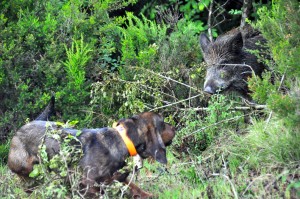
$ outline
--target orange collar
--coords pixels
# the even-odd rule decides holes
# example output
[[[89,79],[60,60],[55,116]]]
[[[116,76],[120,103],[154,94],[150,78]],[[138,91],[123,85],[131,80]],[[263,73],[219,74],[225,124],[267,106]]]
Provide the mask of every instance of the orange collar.
[[[137,155],[137,152],[135,147],[133,143],[129,137],[128,138],[127,132],[123,125],[121,124],[117,126],[115,125],[117,124],[113,124],[113,128],[114,128],[118,131],[124,142],[127,148],[130,155],[131,156],[133,156]]]

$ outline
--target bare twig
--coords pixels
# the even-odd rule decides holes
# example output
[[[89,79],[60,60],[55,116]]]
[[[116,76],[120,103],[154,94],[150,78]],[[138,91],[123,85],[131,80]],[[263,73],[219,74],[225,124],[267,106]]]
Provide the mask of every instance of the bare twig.
[[[225,15],[222,14],[223,19],[219,21],[219,22],[212,26],[212,28],[213,28],[224,22],[226,19]]]
[[[230,184],[232,189],[233,195],[234,193],[234,198],[237,199],[238,199],[238,194],[237,193],[234,185],[230,179],[227,175],[222,175]]]
[[[207,21],[208,27],[208,33],[210,41],[213,41],[212,30],[211,17],[212,19],[212,12],[214,0],[212,0],[210,4],[208,18],[208,23]]]
[[[125,184],[127,185],[125,186],[121,189],[121,191],[122,192],[120,198],[123,198],[123,196],[126,190],[129,188],[130,184],[130,182],[131,184],[133,180],[135,175],[135,165],[134,163],[133,168],[132,175],[128,183],[129,184]]]
[[[252,185],[253,184],[258,180],[263,179],[266,177],[271,177],[269,176],[273,177],[272,176],[271,174],[266,174],[262,176],[260,176],[258,177],[253,179],[251,183],[249,183],[249,184],[244,191],[242,195],[245,195],[246,193]]]
[[[167,76],[162,75],[158,73],[156,73],[152,71],[147,69],[134,66],[131,67],[134,68],[141,70],[144,70],[150,73],[165,79],[171,81],[172,81],[179,84],[194,90],[199,92],[203,92],[197,88],[195,88],[189,85],[178,81],[171,78]]]
[[[244,0],[243,6],[242,9],[242,14],[240,27],[241,29],[245,26],[246,22],[246,18],[248,18],[252,4],[252,0]]]
[[[234,195],[234,198],[237,199],[238,199],[238,194],[237,193],[234,185],[228,176],[223,174],[222,175],[218,173],[214,173],[210,175],[215,177],[216,176],[222,176],[223,177],[230,183],[232,191]]]
[[[218,6],[217,10],[216,8],[215,11],[212,13],[214,14],[221,8],[224,10],[226,9],[222,8],[230,1],[228,0],[226,2],[221,5],[217,2],[216,3]],[[222,14],[222,13],[225,11],[221,11],[216,15],[216,17]]]
[[[283,84],[284,78],[285,80],[285,73],[284,73],[281,79],[280,84],[277,90],[278,92],[280,90]]]
[[[223,14],[226,10],[225,11],[224,6],[230,1],[228,0],[223,4],[221,6],[218,2],[214,2],[217,4],[218,8],[213,11],[213,15],[215,15],[214,18],[213,24],[211,28],[213,28],[224,22],[226,19],[225,15]],[[220,16],[222,15],[223,19],[220,21],[219,19],[219,22],[215,23],[216,19]],[[219,12],[218,12],[221,8],[222,10]],[[216,15],[214,14],[217,13]]]
[[[229,110],[235,110],[239,111],[240,109],[240,111],[245,110],[251,110],[253,109],[258,110],[262,110],[267,108],[267,106],[265,105],[250,105],[252,106],[244,107],[237,107],[229,108]],[[202,111],[207,111],[210,109],[206,107],[198,107],[196,108],[188,108],[184,109],[182,108],[179,110],[187,110]]]
[[[119,79],[120,82],[122,82],[130,84],[138,84],[139,87],[137,88],[142,92],[146,93],[143,89],[139,89],[141,87],[145,88],[145,90],[150,90],[155,91],[159,90],[156,88],[150,87],[144,84],[141,84],[138,80],[138,82],[123,80],[124,79]],[[177,97],[176,99],[175,94],[174,96],[167,93],[163,92],[160,91],[160,93],[171,98],[174,98],[176,101]]]
[[[201,128],[183,137],[182,139],[185,139],[197,133],[213,126],[216,126],[222,123],[230,121],[236,120],[242,117],[248,116],[252,113],[248,113],[250,114],[247,114],[239,116],[233,117],[228,119],[222,120],[219,122],[217,122],[215,123]]]
[[[157,107],[153,109],[149,110],[152,111],[157,110],[163,108],[175,105],[176,104],[183,103],[181,102],[187,101],[193,99],[202,95],[203,94],[200,94],[196,95],[192,97],[178,101],[170,104],[159,107]]]
[[[179,20],[182,16],[183,15],[179,13],[178,6],[178,1],[177,4],[174,6],[172,6],[168,9],[163,9],[162,7],[158,7],[157,10],[158,17],[159,21],[159,23],[164,23],[170,24],[172,30],[175,27]]]

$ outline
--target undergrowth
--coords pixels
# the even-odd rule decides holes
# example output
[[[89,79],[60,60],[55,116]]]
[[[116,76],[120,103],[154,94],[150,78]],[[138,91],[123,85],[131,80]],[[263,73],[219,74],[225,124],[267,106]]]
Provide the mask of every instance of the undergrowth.
[[[84,124],[109,124],[114,120],[147,110],[155,110],[166,116],[166,121],[175,126],[177,131],[173,144],[167,148],[168,164],[165,166],[147,159],[135,182],[144,190],[152,193],[158,198],[300,198],[300,125],[299,35],[299,2],[292,0],[277,0],[272,3],[272,8],[264,7],[258,10],[259,19],[256,26],[268,41],[272,59],[270,70],[263,75],[263,79],[253,78],[248,81],[255,102],[264,104],[263,109],[245,105],[240,99],[217,95],[207,98],[199,88],[203,83],[202,77],[205,69],[202,64],[197,35],[205,26],[197,27],[190,21],[180,20],[166,36],[169,24],[159,24],[144,17],[138,18],[131,13],[127,14],[125,18],[115,18],[113,22],[106,17],[108,8],[101,4],[94,4],[94,15],[90,15],[86,12],[81,12],[82,4],[65,4],[59,9],[52,9],[52,14],[38,18],[28,11],[19,11],[14,14],[22,16],[16,24],[21,28],[20,35],[10,33],[16,31],[13,27],[4,31],[1,37],[13,36],[20,40],[24,40],[24,44],[14,44],[11,38],[1,46],[4,59],[0,58],[0,63],[9,66],[4,70],[0,69],[0,83],[1,89],[6,84],[18,92],[6,92],[10,98],[19,97],[14,108],[8,100],[2,102],[8,106],[3,117],[3,129],[14,130],[16,126],[10,126],[10,121],[17,120],[21,123],[29,110],[36,110],[51,97],[45,93],[49,90],[38,86],[45,84],[52,89],[55,82],[60,82],[58,96],[59,100],[70,103],[65,109],[72,107],[77,109],[66,113],[67,116],[76,111],[79,115],[72,115]],[[66,142],[62,153],[50,160],[45,156],[41,165],[35,167],[31,177],[40,179],[40,185],[32,184],[30,188],[31,194],[24,191],[24,183],[8,170],[5,164],[9,144],[0,145],[1,162],[0,171],[0,198],[12,198],[83,197],[77,191],[79,172],[70,180],[64,179],[70,172],[69,162],[61,160],[70,160],[70,149]],[[128,197],[126,187],[116,183],[106,187],[106,198]],[[28,26],[39,35],[41,31],[50,30],[43,41],[27,30]],[[57,25],[64,34],[59,40],[52,41]],[[14,69],[10,57],[23,64],[21,69]],[[39,80],[47,77],[45,82],[26,78],[36,74]],[[37,95],[42,96],[37,103],[28,101]],[[96,21],[104,23],[99,30],[94,28]],[[68,19],[61,21],[55,18],[57,14],[62,15]],[[17,71],[27,67],[31,68],[23,74]],[[1,25],[5,24],[6,18],[0,14]],[[37,62],[25,62],[36,57],[40,57]],[[18,116],[16,110],[23,110],[28,110]],[[86,102],[83,110],[78,108],[82,102]],[[59,172],[55,173],[47,171],[48,167]],[[35,54],[32,50],[40,47],[39,53]],[[51,10],[53,6],[50,2],[46,8]],[[41,154],[45,154],[45,149],[41,146]],[[79,29],[86,34],[82,38]],[[118,53],[122,53],[123,57],[117,57]],[[101,58],[94,56],[101,53]],[[53,55],[56,50],[61,53]],[[60,75],[61,68],[65,72]],[[36,73],[40,70],[46,73]]]

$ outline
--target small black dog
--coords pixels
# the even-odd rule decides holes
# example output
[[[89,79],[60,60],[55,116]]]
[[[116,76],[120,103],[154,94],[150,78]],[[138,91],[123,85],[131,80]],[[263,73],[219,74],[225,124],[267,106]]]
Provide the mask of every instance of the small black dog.
[[[77,138],[81,143],[83,150],[83,156],[80,161],[80,165],[84,172],[83,178],[80,184],[86,188],[89,193],[93,194],[99,191],[99,187],[94,186],[95,183],[111,183],[114,179],[129,185],[133,195],[142,198],[152,197],[152,195],[142,190],[132,183],[127,180],[129,173],[121,174],[117,171],[126,165],[125,160],[128,156],[138,154],[143,158],[152,157],[159,162],[165,164],[167,163],[165,146],[170,144],[175,135],[175,128],[164,122],[162,117],[159,114],[151,112],[145,112],[127,119],[123,119],[119,120],[116,128],[108,128],[85,129],[81,130],[81,134]],[[65,134],[70,134],[75,135],[79,130],[61,127],[54,122],[46,121],[54,111],[54,96],[44,112],[33,121],[21,127],[12,139],[8,160],[8,165],[11,170],[20,176],[26,178],[33,169],[34,164],[39,164],[38,154],[39,146],[43,141],[46,146],[46,150],[49,159],[59,152],[60,144],[56,139],[46,136],[47,129],[59,130]]]

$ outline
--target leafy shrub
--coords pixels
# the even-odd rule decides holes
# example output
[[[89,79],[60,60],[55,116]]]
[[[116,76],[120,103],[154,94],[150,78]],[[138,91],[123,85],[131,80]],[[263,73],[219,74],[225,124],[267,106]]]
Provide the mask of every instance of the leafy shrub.
[[[147,19],[143,15],[140,19],[131,13],[127,13],[127,20],[123,28],[119,28],[122,32],[122,37],[120,43],[122,56],[120,65],[116,68],[119,70],[112,73],[108,70],[102,70],[103,78],[101,81],[94,83],[92,87],[91,104],[92,110],[100,111],[102,113],[94,116],[102,118],[119,117],[125,117],[141,111],[150,110],[154,110],[160,107],[165,107],[171,110],[173,102],[177,107],[185,106],[186,102],[189,95],[198,95],[197,82],[193,84],[191,78],[201,82],[201,74],[205,71],[198,68],[201,62],[201,56],[199,47],[197,34],[202,29],[191,23],[186,27],[183,20],[178,25],[178,27],[167,36],[167,30],[168,26],[164,24],[158,24]],[[196,104],[198,100],[189,100]],[[178,100],[184,100],[180,103],[177,103]]]
[[[122,47],[121,46],[122,54],[122,60],[126,65],[139,66],[150,68],[150,66],[156,66],[154,60],[157,50],[157,46],[160,42],[166,38],[166,32],[167,28],[164,24],[158,25],[154,22],[147,19],[144,16],[140,19],[131,13],[127,13],[126,17],[128,21],[124,29],[122,29],[123,37],[121,41]]]
[[[34,165],[34,169],[28,176],[35,179],[35,183],[48,185],[45,192],[45,197],[66,197],[71,189],[72,196],[76,195],[77,191],[80,189],[79,185],[81,174],[81,172],[78,166],[79,161],[83,154],[80,143],[76,137],[80,134],[80,130],[74,135],[69,134],[62,138],[61,139],[62,133],[61,131],[55,131],[51,129],[47,129],[46,134],[47,136],[57,140],[60,142],[60,148],[59,153],[50,159],[49,158],[46,151],[46,146],[43,141],[39,147],[39,154],[40,164]],[[57,123],[57,125],[62,125],[64,124]]]
[[[226,96],[220,95],[215,95],[210,99],[208,107],[204,110],[205,112],[204,116],[201,117],[201,115],[195,111],[185,112],[183,113],[185,118],[181,122],[185,121],[184,127],[175,135],[178,137],[179,143],[175,144],[181,149],[190,151],[194,151],[194,153],[198,153],[203,151],[213,143],[217,137],[222,136],[225,132],[243,127],[243,120],[246,116],[240,111],[231,110],[234,108],[234,101],[230,101]]]
[[[57,96],[62,99],[60,99],[61,103],[67,104],[71,104],[75,105],[75,110],[72,106],[67,110],[64,111],[65,117],[70,119],[70,120],[74,119],[83,118],[82,114],[78,113],[78,107],[80,107],[80,104],[88,102],[89,92],[89,87],[85,78],[86,70],[86,66],[91,57],[90,53],[93,49],[86,44],[84,44],[83,37],[78,41],[74,40],[70,49],[66,49],[67,57],[67,61],[63,62],[66,73],[66,77],[68,81],[65,87],[61,91],[57,92]]]
[[[116,27],[124,22],[123,18],[110,18],[108,12],[136,2],[132,0],[125,1],[111,0],[104,2],[89,2],[81,0],[75,1],[53,1],[49,2],[25,0],[21,3],[17,1],[5,1],[1,3],[0,28],[0,50],[1,54],[0,67],[0,87],[1,113],[5,113],[0,122],[1,136],[1,141],[5,141],[9,133],[17,129],[28,118],[33,119],[50,98],[50,93],[55,91],[57,100],[56,108],[63,120],[74,119],[81,121],[79,125],[86,126],[92,123],[99,124],[103,121],[89,120],[93,115],[89,106],[89,96],[91,83],[102,78],[101,74],[103,69],[113,69],[119,67],[118,59],[113,57],[116,52],[117,41],[119,40],[120,30]]]
[[[300,115],[298,114],[299,100],[298,89],[299,84],[297,80],[300,75],[300,71],[298,66],[300,63],[297,52],[300,52],[299,43],[300,41],[298,36],[299,28],[298,24],[299,20],[297,13],[298,11],[299,2],[292,0],[288,1],[278,1],[272,5],[272,9],[268,11],[267,7],[262,7],[258,12],[260,19],[256,25],[262,32],[268,42],[268,46],[270,49],[271,55],[275,62],[271,67],[272,70],[280,74],[279,78],[273,78],[273,82],[267,81],[270,77],[270,75],[265,75],[265,80],[257,81],[251,81],[251,88],[255,91],[253,95],[256,100],[260,102],[265,103],[276,113],[281,117],[285,117],[290,124],[290,120],[294,121],[294,125],[300,124],[296,118]],[[285,90],[285,93],[280,91]]]
[[[117,74],[103,81],[99,82],[93,84],[92,97],[91,103],[93,107],[97,107],[98,111],[101,117],[111,115],[115,117],[115,120],[120,119],[117,117],[127,117],[132,115],[136,113],[145,111],[145,109],[152,109],[158,106],[161,106],[164,93],[160,89],[164,87],[165,84],[161,78],[153,73],[152,77],[147,74],[142,73],[140,68],[128,67],[127,73],[135,74],[131,81],[126,81],[125,79],[121,79]],[[118,115],[114,114],[118,112]]]

